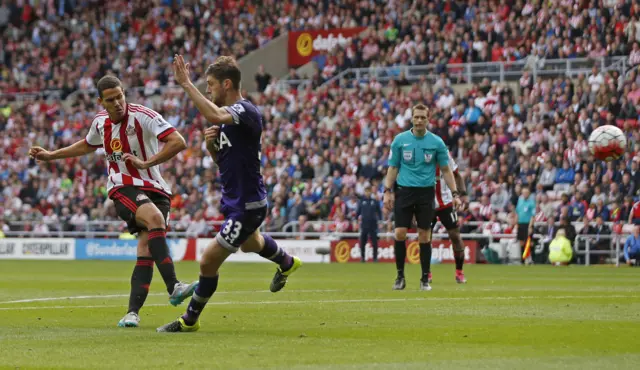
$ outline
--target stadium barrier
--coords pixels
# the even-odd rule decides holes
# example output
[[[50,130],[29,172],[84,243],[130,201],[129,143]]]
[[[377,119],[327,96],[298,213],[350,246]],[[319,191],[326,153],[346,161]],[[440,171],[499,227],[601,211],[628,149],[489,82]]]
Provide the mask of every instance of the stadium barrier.
[[[136,260],[137,240],[132,239],[84,238],[86,239],[46,237],[41,238],[35,237],[24,238],[9,237],[0,240],[0,259],[63,260]],[[361,261],[361,253],[358,233],[334,233],[330,235],[310,232],[293,234],[299,239],[291,239],[292,234],[272,233],[280,246],[290,254],[297,256],[307,263],[352,263]],[[465,263],[472,264],[483,260],[482,252],[486,246],[497,251],[501,263],[519,262],[522,251],[513,234],[473,234],[462,234],[465,246]],[[629,233],[607,235],[577,235],[573,246],[576,256],[583,257],[585,265],[590,265],[592,256],[609,256],[618,267],[623,245]],[[168,244],[174,261],[199,261],[206,247],[213,238],[168,238]],[[447,234],[433,234],[432,263],[454,263],[453,250]],[[392,233],[379,233],[378,262],[395,262]],[[419,245],[416,240],[417,234],[408,234],[407,251],[407,262],[411,264],[419,263]],[[256,254],[239,252],[228,258],[232,262],[269,262]],[[365,248],[365,261],[373,261],[373,249],[369,241]],[[610,241],[605,249],[594,249],[594,243],[598,238]],[[533,239],[543,239],[542,235],[534,234]]]
[[[522,60],[511,62],[485,62],[450,64],[446,65],[447,74],[452,80],[457,78],[460,82],[473,83],[478,83],[486,78],[503,83],[510,81],[518,81],[527,70],[535,81],[538,76],[547,77],[576,77],[581,73],[587,75],[591,74],[591,68],[595,65],[602,71],[617,70],[621,75],[630,70],[628,66],[628,56],[560,59],[541,59],[531,56]],[[391,66],[356,68],[350,68],[340,72],[324,82],[319,86],[326,87],[335,85],[346,88],[355,83],[362,84],[372,81],[385,82],[396,80],[402,73],[410,83],[419,82],[422,78],[426,78],[428,83],[434,84],[440,75],[435,64],[407,66]],[[277,82],[280,85],[286,85],[285,89],[293,87],[301,91],[313,84],[313,79],[299,80],[287,80],[283,79]]]
[[[19,237],[23,238],[34,237],[61,237],[82,238],[119,237],[127,225],[122,221],[88,221],[78,225],[57,221],[39,221],[29,220],[27,221],[8,221],[9,230],[5,231],[6,237]],[[267,232],[271,235],[277,235],[283,238],[316,237],[332,237],[337,233],[331,229],[335,225],[335,221],[319,220],[304,222],[305,233],[298,220],[286,223],[279,231],[267,230],[265,223],[260,228],[261,232]],[[178,231],[180,222],[170,219],[168,236],[172,238],[189,238],[206,237],[192,232]],[[224,221],[206,221],[208,227],[207,234],[221,226]],[[482,221],[466,221],[463,225],[479,228],[486,223]],[[378,224],[379,230],[388,230],[389,222],[381,219]],[[583,227],[583,222],[571,222],[578,233]],[[43,225],[47,225],[48,231],[34,231]],[[546,226],[547,222],[536,222],[534,226]],[[616,225],[612,222],[604,222],[610,229]],[[110,227],[118,231],[105,231]],[[357,226],[357,222],[353,221],[352,226]],[[434,229],[438,231],[438,226]]]
[[[0,259],[78,260],[136,260],[137,239],[82,239],[60,238],[0,238]],[[278,245],[290,254],[299,257],[304,263],[316,263],[329,262],[336,263],[359,262],[361,254],[358,240],[353,238],[334,240],[277,240]],[[167,239],[173,261],[199,261],[206,248],[213,239],[207,238],[192,239]],[[433,240],[434,249],[432,259],[434,263],[454,263],[450,240]],[[379,240],[379,262],[394,262],[395,258],[392,240]],[[228,262],[270,262],[254,253],[239,252],[229,257]],[[477,241],[468,239],[465,243],[465,263],[476,263]],[[409,241],[407,248],[407,262],[411,264],[419,264],[419,248],[418,241]],[[370,243],[366,244],[366,260],[370,262],[373,258],[373,249]],[[329,261],[324,257],[328,254],[324,250],[329,250]]]
[[[597,235],[587,235],[584,234],[576,236],[574,246],[575,256],[584,256],[584,261],[586,266],[591,265],[591,256],[607,256],[611,259],[614,259],[613,263],[618,267],[620,264],[620,259],[623,254],[624,241],[631,235],[625,234]],[[608,249],[596,249],[599,239],[608,240]],[[583,245],[585,249],[581,249]]]
[[[88,238],[84,239],[66,238],[32,238],[10,238],[0,239],[0,259],[29,259],[52,260],[58,259],[77,260],[136,260],[137,239],[126,239]],[[290,254],[298,257],[307,263],[320,263],[324,262],[343,263],[360,261],[359,233],[334,233],[332,238],[308,239],[277,239],[278,245]],[[174,261],[199,261],[205,249],[213,239],[209,238],[168,238],[168,244]],[[432,259],[434,263],[453,263],[453,251],[447,234],[434,234],[434,250]],[[478,255],[478,242],[473,239],[513,238],[513,235],[462,234],[465,239],[465,258],[467,263],[475,263]],[[391,233],[379,233],[379,262],[393,262],[395,258]],[[240,251],[228,258],[232,262],[269,262],[257,254]],[[419,263],[419,248],[415,234],[409,234],[407,263]],[[368,261],[373,259],[373,247],[367,242],[365,256]],[[302,235],[322,233],[299,233]],[[280,236],[271,234],[276,238]],[[328,262],[325,258],[329,255]],[[317,238],[321,235],[313,235]]]
[[[76,259],[75,239],[67,238],[30,238],[26,239],[14,238],[8,238],[4,239],[0,239],[0,259],[27,259],[56,260],[72,260]]]
[[[137,239],[83,239],[61,238],[2,238],[0,242],[0,259],[75,260],[136,260]],[[330,240],[277,240],[278,245],[289,253],[301,258],[304,263],[316,263],[325,262],[324,255],[315,252],[320,248],[329,248]],[[199,261],[206,247],[213,239],[178,238],[180,239],[167,239],[173,261]],[[244,253],[240,251],[227,259],[232,262],[270,262],[254,253]]]
[[[330,261],[333,263],[346,263],[361,262],[362,256],[358,239],[345,239],[339,240],[331,241],[330,254]],[[453,251],[450,240],[434,240],[432,243],[432,263],[455,263]],[[394,245],[394,240],[380,240],[378,244],[378,262],[395,262]],[[420,250],[418,241],[413,240],[407,242],[407,249],[406,262],[410,264],[420,264]],[[476,263],[477,250],[478,244],[476,240],[465,240],[465,263],[470,264]],[[365,261],[373,261],[373,248],[369,242],[365,247]]]

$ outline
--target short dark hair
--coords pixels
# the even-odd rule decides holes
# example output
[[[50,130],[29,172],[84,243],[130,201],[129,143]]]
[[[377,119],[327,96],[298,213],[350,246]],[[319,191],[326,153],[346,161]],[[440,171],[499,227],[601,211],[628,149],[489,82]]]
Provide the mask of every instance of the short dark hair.
[[[236,61],[233,57],[227,56],[221,56],[212,64],[208,66],[205,73],[207,76],[211,76],[221,82],[227,79],[231,80],[233,88],[237,90],[240,88],[241,78],[241,72],[239,67]]]
[[[428,107],[425,105],[421,103],[417,103],[419,104],[414,105],[413,110],[428,110]]]
[[[103,77],[98,81],[97,86],[99,97],[102,98],[103,96],[103,92],[108,89],[120,87],[122,88],[122,83],[117,77],[109,75]]]

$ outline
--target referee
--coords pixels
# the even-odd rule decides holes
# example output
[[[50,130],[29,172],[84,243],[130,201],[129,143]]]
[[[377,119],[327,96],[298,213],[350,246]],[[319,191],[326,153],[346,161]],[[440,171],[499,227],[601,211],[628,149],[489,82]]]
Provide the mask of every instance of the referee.
[[[432,290],[428,280],[432,253],[431,240],[431,228],[434,211],[436,175],[436,166],[440,167],[444,179],[447,185],[452,191],[454,207],[458,208],[461,204],[453,174],[448,164],[448,150],[444,142],[439,136],[427,131],[427,126],[429,118],[429,110],[424,104],[417,104],[412,109],[412,120],[413,128],[397,135],[392,142],[389,158],[389,166],[385,180],[384,201],[384,206],[389,212],[393,207],[395,223],[395,243],[394,247],[397,271],[397,278],[393,287],[394,290],[403,290],[406,285],[404,273],[404,268],[406,256],[406,241],[407,231],[415,217],[418,230],[418,238],[420,249],[420,260],[422,272],[420,289],[426,291]]]

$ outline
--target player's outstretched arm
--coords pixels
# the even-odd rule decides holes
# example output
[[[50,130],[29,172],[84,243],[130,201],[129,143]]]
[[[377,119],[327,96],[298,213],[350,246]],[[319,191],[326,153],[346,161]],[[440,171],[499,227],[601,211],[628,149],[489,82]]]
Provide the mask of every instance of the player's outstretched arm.
[[[182,55],[175,55],[173,64],[174,76],[176,81],[184,90],[193,102],[196,107],[205,118],[209,122],[216,125],[229,124],[233,123],[233,118],[229,112],[223,108],[216,105],[203,95],[191,81],[189,75],[189,63],[185,63]]]
[[[186,142],[181,134],[175,131],[162,139],[161,139],[165,144],[160,152],[150,158],[146,161],[144,161],[130,153],[125,154],[123,158],[125,161],[130,163],[139,169],[147,169],[165,162],[175,157],[178,153],[187,148]]]
[[[37,146],[31,147],[29,151],[29,156],[37,160],[45,162],[55,160],[75,157],[82,156],[96,151],[98,147],[92,146],[90,145],[83,139],[67,147],[52,151],[48,151],[41,147]]]

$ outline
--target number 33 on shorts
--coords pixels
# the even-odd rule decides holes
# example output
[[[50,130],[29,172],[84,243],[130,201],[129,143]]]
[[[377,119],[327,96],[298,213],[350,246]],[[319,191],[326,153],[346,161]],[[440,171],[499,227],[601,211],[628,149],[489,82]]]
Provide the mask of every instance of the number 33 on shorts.
[[[242,228],[242,223],[233,219],[229,219],[225,226],[221,232],[222,236],[228,243],[233,244],[240,235]]]

